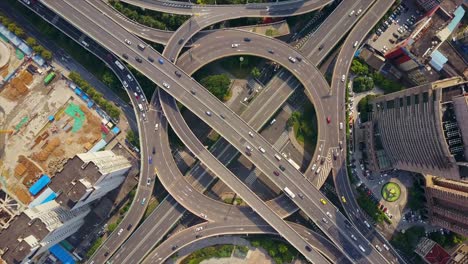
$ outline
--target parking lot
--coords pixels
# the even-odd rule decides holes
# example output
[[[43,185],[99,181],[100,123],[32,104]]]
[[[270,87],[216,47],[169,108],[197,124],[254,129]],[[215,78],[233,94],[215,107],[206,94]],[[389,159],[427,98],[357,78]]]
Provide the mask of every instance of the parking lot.
[[[411,33],[414,26],[418,19],[422,14],[417,8],[411,1],[407,1],[399,6],[393,11],[388,19],[382,21],[378,26],[376,30],[376,34],[370,43],[369,43],[375,50],[385,54],[400,42],[408,37]]]

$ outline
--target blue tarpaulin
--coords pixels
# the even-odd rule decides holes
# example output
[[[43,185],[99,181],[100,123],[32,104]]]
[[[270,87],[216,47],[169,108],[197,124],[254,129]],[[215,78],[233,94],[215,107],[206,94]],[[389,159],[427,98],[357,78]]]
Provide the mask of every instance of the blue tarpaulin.
[[[77,87],[74,89],[75,94],[78,94],[76,95],[81,96],[82,92],[83,93],[81,89]]]
[[[71,254],[67,251],[61,246],[57,244],[53,246],[48,250],[64,264],[75,264],[76,262]]]
[[[51,201],[57,197],[57,194],[51,189],[47,187],[29,204],[30,209],[41,204],[43,204]]]
[[[454,16],[453,20],[449,23],[448,28],[451,31],[449,32],[453,32],[461,20],[464,16],[465,12],[464,8],[461,6],[459,6],[454,12]]]
[[[57,197],[57,194],[54,192],[52,193],[43,200],[40,204],[43,204],[53,200]]]
[[[85,94],[84,94],[81,96],[82,100],[84,100],[86,103],[89,99],[89,97]]]
[[[443,55],[440,51],[436,50],[431,54],[431,59],[430,64],[435,70],[440,71],[443,67],[443,66],[448,60],[448,58]]]
[[[34,196],[40,192],[51,180],[50,179],[47,175],[44,174],[40,179],[29,188],[29,192]]]
[[[116,134],[120,133],[120,129],[116,126],[113,128],[111,129],[113,130],[111,130],[113,134],[118,135]]]

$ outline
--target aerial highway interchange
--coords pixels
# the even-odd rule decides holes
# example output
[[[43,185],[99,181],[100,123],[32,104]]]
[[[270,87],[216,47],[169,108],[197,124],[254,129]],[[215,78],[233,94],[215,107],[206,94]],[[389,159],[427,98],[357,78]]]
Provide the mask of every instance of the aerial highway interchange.
[[[120,25],[121,15],[99,0],[87,0],[78,6],[71,1],[43,0],[30,7],[49,21],[45,14],[51,10],[81,33],[73,37],[73,31],[61,30],[76,41],[82,41],[84,34],[98,46],[94,53],[108,64],[122,81],[126,80],[128,93],[134,105],[141,103],[133,94],[140,89],[137,82],[128,83],[125,70],[119,74],[113,60],[102,50],[108,50],[155,82],[160,88],[148,103],[144,116],[136,110],[141,143],[141,173],[138,191],[130,212],[120,225],[124,228],[132,227],[126,236],[112,236],[89,262],[99,263],[128,255],[118,252],[131,247],[134,254],[139,249],[127,244],[146,226],[161,226],[161,238],[186,209],[207,220],[205,235],[256,233],[278,233],[313,263],[335,262],[339,257],[344,261],[360,263],[391,263],[404,262],[395,251],[378,252],[372,244],[388,242],[377,232],[364,226],[356,213],[357,206],[346,173],[345,152],[335,160],[326,159],[334,178],[339,193],[347,196],[348,208],[344,206],[354,226],[329,202],[325,206],[319,201],[326,198],[318,190],[325,179],[318,179],[309,168],[303,174],[281,157],[279,153],[257,132],[270,116],[263,116],[253,123],[238,116],[191,78],[191,74],[211,61],[230,55],[253,55],[267,58],[281,65],[305,87],[306,94],[316,109],[319,126],[318,136],[328,157],[338,150],[338,142],[344,140],[344,133],[337,124],[345,122],[344,95],[346,82],[342,82],[342,76],[346,76],[356,48],[352,43],[362,40],[390,7],[394,1],[343,1],[303,47],[298,51],[280,41],[238,30],[220,30],[202,34],[192,41],[190,55],[186,53],[177,59],[182,49],[195,35],[208,26],[229,19],[247,16],[256,17],[297,15],[319,9],[333,1],[296,1],[257,5],[221,6],[198,6],[165,1],[131,0],[122,1],[159,11],[193,15],[180,29],[172,33],[167,32],[151,34],[153,39],[161,37],[159,42],[167,45],[162,55],[139,39],[152,31],[130,21]],[[167,135],[167,122],[171,125],[182,141],[203,164],[248,203],[253,211],[216,202],[200,193],[204,187],[195,188],[182,177],[171,155]],[[287,187],[296,195],[289,198],[283,196],[265,203],[223,165],[239,153],[246,153],[247,146],[252,149],[246,157],[281,189]],[[188,108],[223,137],[224,142],[219,142],[223,150],[215,154],[206,149],[193,134],[178,111],[174,98]],[[153,177],[156,170],[170,196],[159,207],[166,206],[165,214],[173,217],[159,224],[148,222],[165,216],[155,214],[159,208],[131,235],[143,214],[145,206],[139,206],[139,201],[149,198],[153,185],[147,186],[147,179]],[[162,262],[173,253],[174,239],[179,247],[203,238],[188,229],[169,238],[152,252],[145,261],[149,263]],[[319,236],[318,242],[309,237],[312,232],[286,222],[282,219],[299,208],[324,232],[334,245]],[[330,87],[315,66],[321,62],[343,35],[351,30],[339,53]],[[280,107],[298,84],[287,77],[272,83],[277,87],[270,88],[271,93],[283,92],[281,98],[261,111],[273,113]],[[151,243],[140,237],[138,243],[149,244],[135,257],[127,261],[141,261],[160,240]],[[365,10],[361,16],[347,17],[347,11],[357,8]],[[285,168],[280,177],[273,175],[272,170],[280,165]],[[351,239],[350,232],[359,237],[357,242]],[[250,108],[263,107],[254,101]],[[325,117],[329,115],[333,122],[326,124]],[[206,203],[193,203],[200,199],[208,199]],[[292,63],[289,56],[302,59]],[[139,234],[156,232],[156,227],[151,232],[147,229]],[[230,46],[234,43],[240,44],[235,49]],[[316,149],[313,161],[320,151]],[[332,19],[345,21],[338,24]],[[53,24],[60,29],[65,25]],[[161,129],[154,129],[157,123]],[[162,63],[152,62],[161,59]]]

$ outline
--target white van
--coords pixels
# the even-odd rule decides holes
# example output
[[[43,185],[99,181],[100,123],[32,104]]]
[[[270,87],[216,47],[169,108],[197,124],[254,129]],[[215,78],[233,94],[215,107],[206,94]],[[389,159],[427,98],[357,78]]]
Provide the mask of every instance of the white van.
[[[339,129],[342,130],[343,128],[343,124],[341,121],[339,124]]]
[[[371,228],[370,224],[366,221],[364,221],[364,224],[370,229]]]
[[[355,42],[353,46],[353,47],[357,47],[359,43],[360,42],[356,41]]]
[[[359,246],[359,247],[362,252],[366,252],[364,248],[360,245]]]
[[[274,157],[279,161],[281,161],[282,158],[277,154],[275,154]]]
[[[155,131],[158,131],[159,125],[160,124],[155,124]]]

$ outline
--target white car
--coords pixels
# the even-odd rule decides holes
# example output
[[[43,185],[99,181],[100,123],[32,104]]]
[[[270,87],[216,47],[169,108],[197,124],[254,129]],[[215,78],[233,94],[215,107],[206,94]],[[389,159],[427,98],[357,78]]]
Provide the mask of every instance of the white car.
[[[203,227],[201,226],[199,227],[198,227],[194,230],[198,232],[199,231],[203,230]]]
[[[117,235],[119,235],[120,236],[123,231],[123,228],[122,228],[118,231]]]
[[[326,214],[328,217],[332,218],[332,217],[331,213],[327,211]]]
[[[294,57],[290,56],[288,57],[290,58],[288,58],[290,62],[295,63],[297,61]]]
[[[234,48],[238,48],[239,46],[239,44],[235,43],[231,45],[233,49]]]
[[[249,136],[253,138],[254,137],[253,133],[249,131],[249,133],[248,131]]]
[[[169,83],[163,82],[163,86],[168,89],[170,88],[170,85],[168,84]]]
[[[353,234],[351,234],[351,238],[356,241],[357,241],[357,239],[355,235]]]
[[[316,164],[313,164],[312,168],[310,169],[313,171],[315,171],[316,167],[317,167]]]
[[[342,75],[341,81],[344,82],[345,82],[346,76],[344,75]]]
[[[130,40],[126,39],[125,38],[125,43],[129,45],[131,45],[132,44]]]

